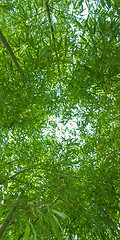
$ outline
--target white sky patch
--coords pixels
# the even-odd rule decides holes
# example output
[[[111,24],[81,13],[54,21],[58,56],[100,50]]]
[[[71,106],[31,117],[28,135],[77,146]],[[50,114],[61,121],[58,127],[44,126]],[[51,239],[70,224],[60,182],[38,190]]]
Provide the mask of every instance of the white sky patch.
[[[75,134],[76,135],[79,137],[76,137],[80,139],[79,135],[79,131],[77,129],[78,127],[76,121],[78,120],[75,118],[71,120],[66,124],[64,126],[63,124],[58,122],[58,127],[56,129],[56,135],[58,139],[59,142],[62,142],[63,137],[66,141],[67,140],[70,138],[75,138]]]
[[[62,120],[62,116],[57,118],[52,116],[51,116],[48,122],[47,127],[47,128],[43,130],[43,135],[48,136],[46,135],[54,136],[57,140],[58,142],[62,143],[64,141],[70,140],[72,139],[81,142],[81,145],[84,144],[84,140],[85,139],[81,139],[81,128],[83,119],[80,116],[71,118],[65,125]],[[87,135],[91,135],[93,134],[92,127],[90,123],[88,123],[84,130]],[[82,142],[80,141],[82,140]],[[79,116],[79,113],[78,114]]]
[[[85,2],[83,4],[83,8],[84,10],[81,15],[84,19],[87,19],[88,15],[88,8]]]
[[[54,23],[57,23],[57,20],[54,15],[52,15],[52,19]]]
[[[82,3],[83,9],[82,14],[80,9],[80,15],[77,15],[78,19],[79,18],[82,16],[85,20],[87,18],[88,14],[88,8],[85,2]],[[71,4],[69,8],[69,13],[72,14],[73,12],[73,4]]]
[[[80,14],[76,14],[74,13],[75,18],[76,16],[77,21],[81,22],[83,19],[87,19],[89,13],[88,8],[85,2],[83,2],[82,5],[81,10],[79,6],[80,12],[79,10]],[[69,10],[70,14],[72,14],[73,10],[73,4],[71,4]],[[74,24],[70,23],[72,24],[70,24],[73,31],[75,30]],[[76,33],[79,37],[80,31],[79,30],[76,30]]]

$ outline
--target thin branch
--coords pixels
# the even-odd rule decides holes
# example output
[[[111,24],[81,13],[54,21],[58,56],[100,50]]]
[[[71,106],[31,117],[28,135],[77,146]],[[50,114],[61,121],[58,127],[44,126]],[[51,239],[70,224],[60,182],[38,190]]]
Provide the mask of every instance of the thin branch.
[[[28,168],[24,169],[9,177],[8,176],[8,180],[13,179],[15,178],[13,177],[15,177],[21,173],[22,173],[31,169],[41,164],[41,163],[34,165]],[[4,182],[7,180],[2,180],[4,181],[0,182],[0,184],[6,183]]]
[[[14,178],[13,181],[18,181],[20,183],[28,184],[29,185],[33,188],[35,188],[35,185],[34,187],[32,183],[28,183],[24,181],[22,181],[19,179]]]
[[[3,223],[0,229],[0,236],[1,238],[3,234],[12,216],[16,208],[16,206],[20,201],[25,191],[28,186],[27,184],[26,186],[19,196],[17,200],[16,201],[16,202],[11,208],[3,222]]]
[[[26,78],[19,64],[17,59],[14,54],[11,48],[3,34],[1,30],[0,31],[0,38],[3,44],[7,50],[15,64],[17,68],[23,79],[26,84],[27,82]]]

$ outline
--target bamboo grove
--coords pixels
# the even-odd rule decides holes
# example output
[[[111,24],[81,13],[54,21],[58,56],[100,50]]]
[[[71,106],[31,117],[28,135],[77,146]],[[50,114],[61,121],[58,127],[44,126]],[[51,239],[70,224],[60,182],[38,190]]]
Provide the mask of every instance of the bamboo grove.
[[[119,42],[120,24],[119,20],[120,14],[119,4],[117,0],[96,1],[88,0],[13,0],[0,0],[0,19],[1,23],[0,32],[0,66],[1,102],[0,106],[1,126],[1,165],[0,184],[1,188],[0,195],[1,208],[0,229],[0,239],[18,240],[71,239],[93,239],[104,240],[119,239],[120,228],[119,223],[119,187],[120,129],[120,47]]]

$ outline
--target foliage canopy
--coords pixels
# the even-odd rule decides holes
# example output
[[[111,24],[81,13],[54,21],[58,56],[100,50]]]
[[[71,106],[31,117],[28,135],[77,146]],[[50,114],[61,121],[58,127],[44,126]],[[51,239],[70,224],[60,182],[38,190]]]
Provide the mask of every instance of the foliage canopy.
[[[1,172],[0,179],[1,191],[0,195],[1,205],[0,236],[4,239],[56,239],[60,240],[65,239],[119,239],[119,228],[118,224],[119,214],[119,159],[120,155],[119,150],[120,143],[119,139],[120,99],[120,55],[119,34],[120,26],[119,19],[120,13],[118,0],[94,1],[46,0],[0,0],[1,17],[0,43],[1,87],[1,149]]]

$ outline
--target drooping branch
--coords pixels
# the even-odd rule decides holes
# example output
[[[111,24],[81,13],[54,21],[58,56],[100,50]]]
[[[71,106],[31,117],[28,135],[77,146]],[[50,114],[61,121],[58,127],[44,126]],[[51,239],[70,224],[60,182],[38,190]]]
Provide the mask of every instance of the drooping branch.
[[[51,28],[51,32],[53,41],[55,52],[56,57],[57,61],[58,65],[57,63],[58,69],[59,75],[60,73],[60,69],[59,62],[58,53],[56,49],[56,42],[54,34],[54,30],[52,24],[50,13],[48,2],[48,1],[45,2],[47,14],[48,16],[48,20]]]
[[[0,31],[0,39],[7,50],[15,64],[18,70],[21,75],[21,77],[22,77],[24,82],[27,83],[26,77],[25,76],[19,64],[17,59],[14,54],[11,48],[3,34],[1,30]]]
[[[1,238],[10,220],[16,208],[16,203],[17,205],[20,201],[25,191],[28,186],[27,184],[26,186],[19,196],[17,200],[16,201],[16,202],[11,208],[3,222],[2,226],[0,228],[0,238]]]
[[[34,165],[28,168],[24,169],[9,177],[8,176],[8,180],[13,179],[18,175],[21,173],[22,173],[31,169],[41,164],[41,163]],[[6,180],[4,180],[0,182],[0,184],[4,184]]]

